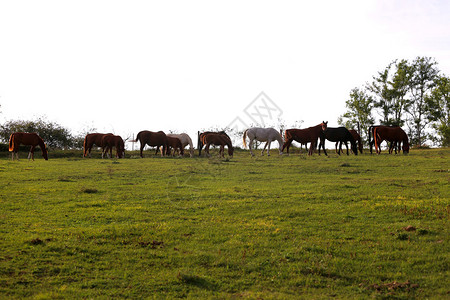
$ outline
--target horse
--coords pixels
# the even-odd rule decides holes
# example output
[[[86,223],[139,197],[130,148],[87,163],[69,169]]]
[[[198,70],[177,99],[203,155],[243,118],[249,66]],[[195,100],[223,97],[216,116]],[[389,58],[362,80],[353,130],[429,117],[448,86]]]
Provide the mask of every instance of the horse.
[[[48,152],[45,144],[42,138],[36,133],[31,133],[17,132],[12,134],[11,134],[9,142],[9,152],[12,152],[12,160],[14,160],[14,154],[16,154],[16,159],[19,160],[18,153],[20,144],[31,146],[28,157],[28,159],[32,159],[34,162],[34,150],[38,144],[42,152],[42,155],[45,160],[48,160]]]
[[[243,141],[244,147],[247,147],[246,138],[248,137],[250,141],[249,146],[250,153],[253,157],[252,147],[253,141],[256,140],[262,142],[266,142],[264,148],[261,152],[261,156],[264,156],[264,151],[267,146],[267,155],[270,156],[270,146],[271,142],[275,140],[278,141],[279,147],[279,154],[281,155],[282,153],[283,139],[281,135],[278,131],[273,128],[260,128],[256,127],[254,128],[250,128],[245,130],[243,136]]]
[[[285,132],[285,143],[284,143],[281,151],[283,152],[286,147],[288,155],[289,153],[289,149],[291,144],[294,140],[302,144],[311,143],[309,148],[308,155],[312,155],[314,150],[316,149],[317,141],[323,129],[326,129],[328,122],[323,122],[315,126],[303,129],[287,129]]]
[[[389,154],[391,154],[394,146],[395,150],[396,155],[397,154],[397,150],[395,146],[398,144],[399,148],[402,143],[402,149],[404,154],[409,153],[409,142],[408,137],[404,131],[399,127],[380,127],[382,126],[374,128],[374,142],[376,153],[379,154],[381,153],[381,149],[380,144],[385,140],[391,143],[389,149]]]
[[[177,149],[182,157],[184,154],[184,148],[180,139],[179,138],[167,135],[167,141],[168,141],[167,145],[167,149],[166,154],[169,155],[170,153],[170,147],[174,148],[173,149],[172,156],[174,155]]]
[[[369,127],[368,132],[368,140],[370,152],[372,155],[372,147],[373,147],[375,142],[374,139],[375,135],[374,134],[374,130],[381,127],[384,128],[391,128],[400,127],[396,125],[392,126],[382,125],[373,125]],[[391,149],[393,146],[392,142],[391,144],[388,144],[389,148]]]
[[[353,129],[349,129],[349,133],[350,132],[357,143],[360,154],[364,153],[363,152],[363,146],[361,137],[357,131]],[[342,153],[342,142],[336,142],[336,146],[335,144],[336,149],[336,153],[338,153],[338,149],[337,148],[339,143],[339,148]],[[347,148],[347,145],[346,146]]]
[[[183,150],[189,143],[189,151],[190,157],[193,157],[194,151],[194,149],[192,141],[189,135],[185,133],[180,133],[182,134],[167,134],[168,137],[173,137],[178,138],[181,142]]]
[[[210,157],[209,150],[211,144],[220,146],[219,155],[224,158],[224,146],[227,146],[228,150],[228,154],[231,158],[233,155],[234,149],[232,145],[231,140],[225,136],[221,134],[213,133],[208,133],[210,134],[206,134],[202,135],[202,144],[205,145],[205,153],[206,151],[208,157]]]
[[[102,148],[102,158],[104,158],[104,156],[108,151],[109,149],[109,157],[112,157],[112,148],[115,147],[116,149],[116,158],[123,158],[125,153],[124,141],[123,140],[120,136],[112,135],[104,135],[102,138],[101,142]]]
[[[99,147],[103,147],[102,144],[102,138],[107,135],[114,135],[111,133],[104,134],[102,133],[92,133],[86,135],[84,140],[83,147],[84,148],[83,157],[86,157],[88,154],[90,158],[91,156],[91,150],[94,145],[98,146]]]
[[[349,152],[347,144],[348,140],[351,144],[351,147],[354,154],[357,155],[358,153],[357,146],[354,138],[347,128],[343,127],[340,127],[336,128],[327,128],[323,130],[320,136],[319,152],[320,154],[320,149],[322,145],[322,147],[326,156],[327,154],[324,146],[325,144],[325,139],[326,139],[333,142],[340,142],[340,145],[338,154],[340,155],[340,153],[342,149],[342,142],[344,142],[346,146],[347,150],[347,155],[349,155]]]
[[[140,143],[140,157],[143,158],[143,150],[146,144],[147,145],[154,147],[158,147],[162,146],[161,153],[161,157],[162,157],[166,154],[168,141],[166,134],[162,131],[155,132],[144,130],[146,131],[140,131],[137,135],[135,140],[131,140],[130,142],[134,142],[139,141]]]
[[[198,132],[198,143],[197,147],[199,151],[199,156],[201,156],[201,152],[204,145],[205,145],[202,140],[203,140],[203,137],[208,134],[213,134],[220,135],[224,137],[229,140],[230,144],[231,142],[231,140],[229,136],[224,132],[226,131],[214,132],[207,131],[202,133]]]

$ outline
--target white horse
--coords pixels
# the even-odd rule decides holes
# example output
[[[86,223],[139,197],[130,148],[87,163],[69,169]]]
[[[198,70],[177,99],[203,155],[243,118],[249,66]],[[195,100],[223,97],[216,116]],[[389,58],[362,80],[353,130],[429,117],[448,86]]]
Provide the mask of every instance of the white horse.
[[[279,144],[279,153],[281,156],[282,152],[283,138],[279,132],[273,128],[260,128],[254,127],[256,128],[250,128],[244,131],[243,137],[243,141],[244,147],[247,147],[246,140],[247,135],[250,140],[249,145],[249,149],[252,156],[254,156],[252,149],[252,145],[254,140],[262,142],[266,142],[264,148],[261,152],[261,155],[264,155],[264,151],[267,146],[267,155],[270,156],[270,145],[272,141],[276,140]]]
[[[189,148],[190,157],[193,157],[193,154],[194,150],[192,141],[189,135],[185,133],[180,133],[182,134],[167,134],[167,136],[172,137],[178,138],[181,141],[183,149],[186,145],[188,145],[189,143],[190,149]]]

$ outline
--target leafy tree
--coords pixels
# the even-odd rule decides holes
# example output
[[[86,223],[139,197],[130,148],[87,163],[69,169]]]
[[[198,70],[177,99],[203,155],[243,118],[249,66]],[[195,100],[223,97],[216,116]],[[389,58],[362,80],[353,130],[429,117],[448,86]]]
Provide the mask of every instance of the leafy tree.
[[[48,147],[55,148],[67,148],[72,147],[74,142],[73,138],[68,129],[67,129],[56,123],[50,122],[40,118],[34,121],[16,120],[12,120],[8,121],[0,127],[0,139],[5,142],[8,142],[10,135],[14,132],[36,132],[44,140]]]
[[[386,125],[392,125],[394,122],[392,118],[390,117],[393,105],[393,95],[390,83],[390,77],[392,66],[395,65],[395,61],[389,64],[383,72],[378,72],[377,76],[373,76],[373,81],[367,86],[367,90],[373,94],[373,100],[374,108],[377,108],[381,116],[380,123]]]
[[[435,85],[439,72],[436,66],[437,64],[431,57],[417,57],[411,65],[411,76],[409,86],[411,97],[409,104],[406,110],[410,116],[408,126],[410,130],[411,142],[413,144],[422,145],[426,139],[426,135],[425,131],[427,124],[427,110],[428,108],[427,101]]]
[[[432,91],[431,95],[426,97],[427,106],[428,120],[432,122],[432,127],[435,129],[438,136],[430,138],[442,146],[446,147],[450,146],[450,77],[443,76],[439,76],[435,81],[435,86]]]
[[[410,102],[407,97],[409,89],[412,72],[412,68],[409,64],[407,60],[402,60],[399,62],[395,61],[395,65],[396,69],[392,77],[392,81],[390,83],[390,94],[392,101],[391,105],[392,111],[392,125],[396,125],[401,126],[405,123],[402,119],[406,108],[407,109]]]
[[[347,111],[339,118],[337,123],[348,128],[360,128],[360,134],[364,140],[368,129],[370,125],[374,124],[374,119],[371,114],[374,105],[374,101],[372,96],[368,95],[363,89],[355,88],[350,92],[350,99],[346,101],[346,105]]]

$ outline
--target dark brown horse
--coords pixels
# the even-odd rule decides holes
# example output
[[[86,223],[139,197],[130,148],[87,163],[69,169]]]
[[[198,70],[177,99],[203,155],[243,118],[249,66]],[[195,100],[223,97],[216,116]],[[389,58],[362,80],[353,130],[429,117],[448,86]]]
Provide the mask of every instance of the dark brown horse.
[[[34,151],[37,144],[41,148],[42,154],[45,160],[48,160],[48,154],[46,146],[42,138],[38,134],[34,133],[29,133],[18,132],[11,134],[9,142],[9,151],[12,152],[12,160],[14,160],[14,154],[16,154],[16,159],[18,159],[18,153],[20,144],[31,146],[28,158],[34,160]]]
[[[104,135],[101,141],[102,149],[102,158],[104,158],[104,156],[109,150],[109,157],[112,157],[112,148],[115,147],[116,151],[116,158],[123,158],[125,153],[124,141],[123,140],[120,136],[112,135]]]
[[[357,143],[359,151],[362,155],[363,151],[363,146],[361,137],[357,131],[353,129],[349,129],[349,131]],[[338,143],[339,145],[339,153],[342,152],[342,142],[336,142],[336,153],[338,153]],[[347,144],[346,147],[348,148]]]
[[[176,151],[178,151],[182,157],[184,154],[184,148],[180,139],[175,137],[167,136],[168,143],[167,152],[166,154],[170,156],[171,150],[170,148],[172,148],[172,156],[174,156]]]
[[[380,127],[382,126],[374,128],[374,142],[376,153],[379,154],[381,153],[381,143],[385,140],[390,143],[389,151],[390,155],[395,147],[395,153],[397,153],[397,149],[396,146],[400,147],[400,144],[403,144],[402,149],[404,154],[409,153],[409,142],[408,137],[404,131],[399,127]]]
[[[206,151],[208,157],[210,156],[209,151],[210,145],[215,145],[220,146],[219,155],[224,158],[224,146],[227,146],[228,150],[228,154],[231,158],[233,155],[234,149],[232,145],[231,140],[226,136],[220,134],[214,133],[210,133],[208,134],[203,134],[202,137],[202,144],[205,145],[205,153]]]
[[[302,144],[311,143],[309,150],[308,155],[312,155],[314,150],[317,145],[317,141],[323,129],[326,129],[328,122],[323,122],[315,126],[303,129],[287,129],[285,132],[285,143],[283,144],[282,151],[286,148],[289,155],[289,149],[292,142],[296,141]]]
[[[161,156],[164,156],[167,150],[168,140],[166,134],[162,131],[154,132],[144,130],[146,131],[140,131],[137,135],[136,139],[129,142],[134,142],[139,141],[140,143],[140,155],[142,159],[143,157],[143,150],[146,144],[152,147],[162,147],[160,151],[161,151]]]
[[[327,128],[322,131],[320,138],[319,152],[320,154],[320,149],[322,145],[325,155],[327,155],[324,145],[325,143],[325,139],[334,142],[339,142],[340,144],[339,150],[337,152],[339,156],[342,149],[342,143],[345,143],[347,150],[347,155],[349,155],[349,151],[348,149],[347,142],[350,142],[352,150],[356,156],[358,152],[355,140],[349,130],[344,127],[338,127],[336,128]]]
[[[202,133],[198,132],[198,144],[199,156],[201,156],[201,152],[204,145],[205,145],[202,140],[203,140],[203,136],[207,135],[208,134],[213,134],[220,135],[224,137],[229,140],[230,144],[231,143],[231,139],[230,138],[226,133],[225,131],[215,132],[207,131]]]
[[[84,150],[83,157],[86,157],[88,154],[90,158],[91,156],[91,150],[94,145],[98,147],[103,147],[102,142],[102,138],[107,135],[114,135],[111,133],[104,134],[102,133],[92,133],[86,135],[84,141],[83,146]]]

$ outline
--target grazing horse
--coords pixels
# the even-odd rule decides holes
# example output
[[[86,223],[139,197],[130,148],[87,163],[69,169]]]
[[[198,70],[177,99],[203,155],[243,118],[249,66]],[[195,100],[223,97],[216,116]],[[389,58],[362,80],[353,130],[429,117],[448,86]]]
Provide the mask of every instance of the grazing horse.
[[[252,147],[253,141],[256,140],[262,142],[266,142],[264,148],[261,152],[261,156],[264,156],[264,151],[267,146],[267,155],[270,156],[270,146],[271,142],[275,140],[278,141],[279,147],[279,154],[282,154],[283,139],[281,135],[278,131],[273,128],[260,128],[256,127],[254,128],[250,128],[244,131],[243,137],[243,141],[244,147],[247,147],[246,138],[248,137],[250,141],[249,146],[250,153],[253,157]]]
[[[284,143],[281,151],[283,151],[286,147],[288,155],[289,153],[289,149],[291,144],[294,140],[302,144],[307,143],[311,143],[308,155],[312,155],[314,150],[317,145],[317,141],[322,131],[322,130],[326,129],[328,122],[323,122],[315,126],[303,129],[287,129],[285,132],[285,143]]]
[[[104,158],[104,156],[108,151],[109,149],[109,157],[112,157],[112,148],[115,147],[116,149],[116,158],[123,158],[125,153],[124,141],[123,140],[120,136],[112,135],[104,135],[102,138],[101,142],[102,148],[102,158]]]
[[[168,137],[173,137],[178,138],[181,142],[183,150],[187,145],[189,145],[189,151],[190,157],[193,157],[194,151],[194,149],[192,141],[189,135],[185,133],[180,133],[182,134],[167,134]]]
[[[394,146],[395,152],[397,155],[397,150],[395,146],[398,144],[398,147],[402,142],[402,149],[404,154],[409,153],[409,142],[408,137],[404,131],[399,127],[380,127],[382,126],[374,128],[374,142],[376,153],[379,154],[381,153],[381,149],[380,144],[381,146],[382,141],[386,140],[386,141],[391,143],[389,149],[389,154],[391,154]]]
[[[349,129],[349,133],[350,132],[357,143],[360,154],[364,153],[363,152],[363,146],[361,137],[357,131],[353,129]],[[344,152],[342,150],[342,142],[336,142],[336,153],[338,153],[338,149],[337,148],[339,143],[339,146],[340,152]],[[347,144],[346,147],[348,148]]]
[[[161,156],[164,156],[167,150],[168,139],[167,138],[166,134],[162,131],[154,132],[144,130],[146,131],[140,131],[137,135],[136,139],[135,140],[131,140],[130,142],[134,142],[139,141],[140,143],[140,157],[143,158],[143,150],[146,144],[147,145],[154,147],[158,147],[162,146],[161,152]]]
[[[37,144],[41,148],[42,154],[45,160],[48,160],[48,154],[46,146],[42,138],[38,134],[34,133],[29,133],[18,132],[11,134],[9,142],[9,152],[12,152],[12,160],[14,160],[14,154],[16,154],[16,159],[18,159],[18,153],[20,144],[31,146],[28,158],[34,160],[34,151]]]
[[[208,134],[211,134],[220,135],[227,139],[230,143],[231,145],[231,140],[229,136],[224,132],[226,131],[214,132],[207,131],[202,133],[198,132],[198,145],[197,145],[199,152],[199,156],[201,156],[201,152],[204,145],[205,145],[203,142],[203,137]]]
[[[102,142],[102,138],[107,135],[114,135],[111,133],[104,134],[100,133],[92,133],[86,135],[84,140],[83,147],[84,148],[83,157],[86,157],[88,154],[90,158],[91,156],[91,150],[94,145],[98,146],[103,148]]]
[[[374,139],[375,137],[374,132],[376,128],[395,128],[400,126],[393,125],[395,126],[377,125],[373,125],[369,127],[368,132],[368,140],[370,152],[372,155],[372,149],[375,143]],[[391,144],[388,144],[389,148],[391,149],[393,146],[392,142]]]
[[[347,155],[349,155],[349,151],[348,149],[347,142],[350,142],[353,153],[356,155],[358,154],[357,146],[355,140],[353,136],[349,131],[349,130],[344,127],[340,127],[336,128],[327,128],[323,130],[320,137],[319,152],[320,154],[320,149],[322,145],[325,155],[327,155],[324,145],[325,145],[325,139],[334,142],[340,142],[340,146],[339,149],[338,154],[339,156],[342,149],[342,142],[344,142],[346,146],[347,150]]]
[[[228,150],[228,154],[231,158],[233,155],[234,149],[233,147],[230,139],[223,135],[215,133],[210,133],[208,134],[203,134],[202,137],[202,144],[207,146],[205,148],[205,152],[206,152],[208,157],[210,157],[209,150],[211,144],[220,146],[219,155],[224,158],[224,146],[227,146]]]
[[[184,154],[184,148],[180,139],[176,137],[174,137],[167,135],[167,140],[168,142],[167,146],[167,150],[166,154],[169,155],[170,153],[170,149],[172,146],[173,150],[172,155],[173,157],[177,149],[182,157]]]

